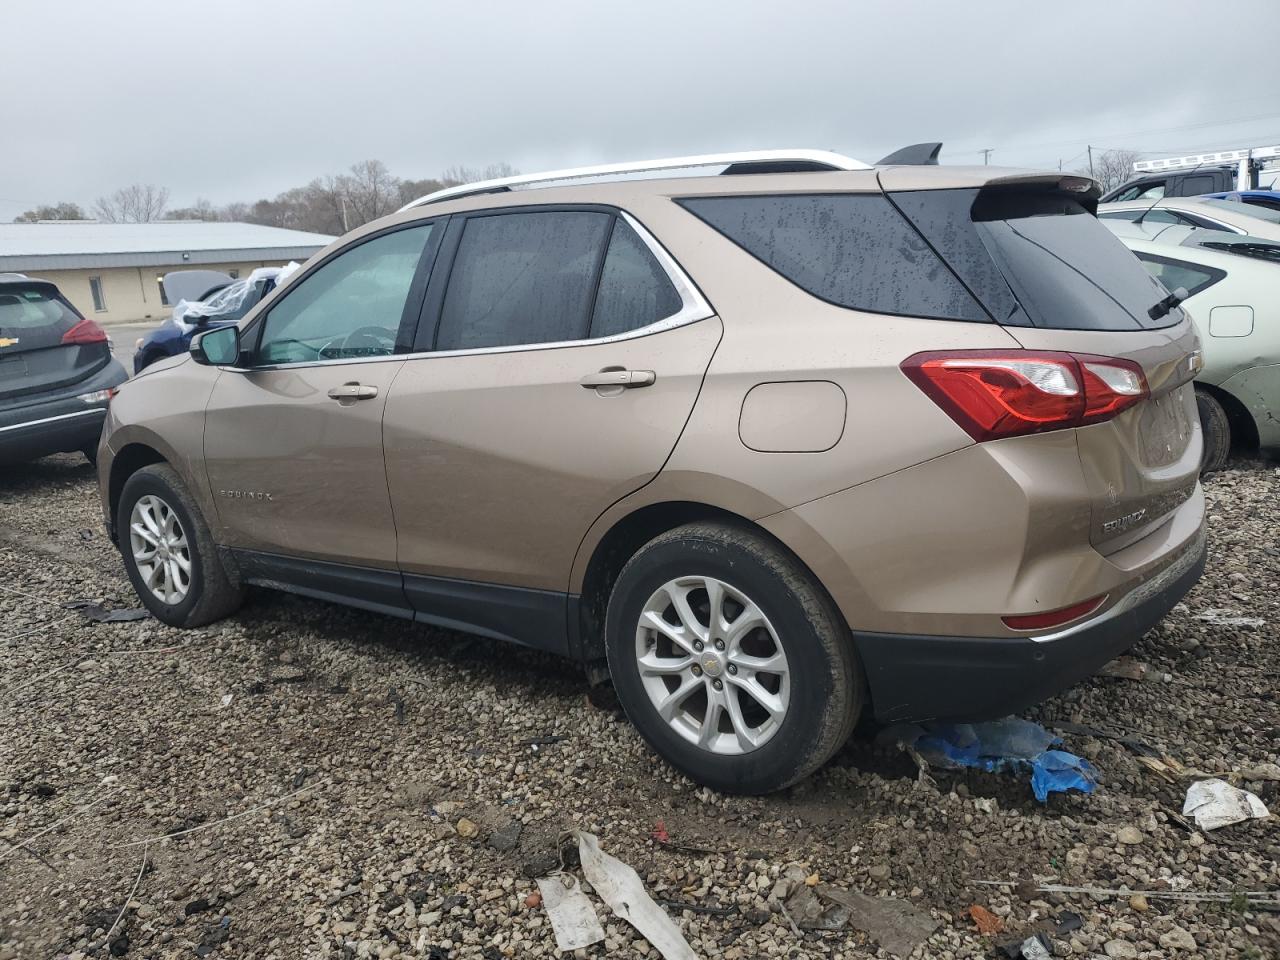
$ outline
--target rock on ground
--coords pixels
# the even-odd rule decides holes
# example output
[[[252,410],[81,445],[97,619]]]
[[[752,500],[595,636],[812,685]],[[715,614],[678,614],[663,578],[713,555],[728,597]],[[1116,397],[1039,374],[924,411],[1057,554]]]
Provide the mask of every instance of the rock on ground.
[[[154,622],[93,623],[61,605],[88,599],[112,608],[138,606],[117,555],[103,537],[93,473],[77,455],[0,469],[0,959],[85,956],[298,958],[395,957],[493,958],[555,956],[554,940],[533,879],[556,866],[560,832],[582,827],[638,871],[700,956],[872,958],[876,947],[857,931],[795,933],[780,909],[790,887],[816,874],[822,884],[904,899],[943,923],[916,957],[988,958],[994,939],[977,934],[968,907],[981,904],[1004,922],[1001,940],[1049,928],[1056,956],[1261,958],[1280,955],[1278,916],[1235,904],[1199,904],[1159,898],[1159,890],[1275,890],[1280,839],[1274,817],[1201,834],[1178,819],[1185,787],[1146,772],[1133,752],[1111,737],[1067,733],[1065,748],[1090,757],[1104,777],[1094,796],[1058,795],[1042,807],[1014,777],[934,772],[936,784],[918,781],[910,759],[875,748],[864,730],[817,776],[773,798],[722,797],[697,787],[659,762],[619,714],[588,705],[581,671],[545,655],[304,599],[257,591],[236,617],[196,631],[177,631]],[[1276,643],[1280,612],[1280,475],[1267,463],[1238,463],[1206,480],[1211,558],[1205,581],[1131,652],[1162,680],[1091,679],[1027,715],[1137,738],[1184,764],[1218,777],[1246,769],[1259,778],[1242,784],[1280,810],[1279,783],[1270,778],[1280,739]],[[657,957],[630,927],[601,909],[607,939],[589,957]],[[1041,894],[1038,882],[1128,890],[1122,897]],[[1079,915],[1079,928],[1053,932],[1065,914]],[[660,818],[672,843],[652,838]]]

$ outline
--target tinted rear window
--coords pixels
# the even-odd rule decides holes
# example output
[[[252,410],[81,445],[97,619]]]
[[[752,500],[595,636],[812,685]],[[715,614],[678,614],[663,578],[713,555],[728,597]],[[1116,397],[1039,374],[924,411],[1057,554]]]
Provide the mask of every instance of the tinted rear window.
[[[971,189],[899,193],[892,198],[1000,322],[1057,329],[1126,330],[1170,326],[1182,321],[1182,311],[1176,310],[1153,322],[1147,312],[1166,293],[1121,242],[1076,200],[1059,194],[1021,190],[998,190],[984,193]]]
[[[879,313],[971,321],[991,321],[989,317],[959,281],[882,194],[723,196],[681,199],[681,205],[803,290],[837,306]]]
[[[595,284],[613,216],[594,212],[521,212],[477,217],[467,220],[450,275],[436,342],[437,350],[453,350],[580,340],[587,336]]]
[[[0,357],[58,345],[63,335],[82,319],[55,291],[40,285],[6,285],[0,287],[0,343],[11,341],[0,347]]]

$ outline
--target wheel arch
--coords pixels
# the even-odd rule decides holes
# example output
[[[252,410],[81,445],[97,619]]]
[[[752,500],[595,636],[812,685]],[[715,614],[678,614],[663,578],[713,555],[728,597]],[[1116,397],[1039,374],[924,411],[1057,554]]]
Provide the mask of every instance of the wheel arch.
[[[576,614],[571,610],[571,628],[577,631],[577,650],[593,681],[606,679],[607,672],[602,665],[605,658],[604,632],[606,611],[614,583],[626,562],[646,543],[669,530],[694,522],[720,522],[748,529],[771,542],[797,563],[811,578],[816,587],[826,595],[835,611],[841,610],[823,581],[793,549],[767,528],[744,514],[710,503],[687,499],[655,501],[638,507],[613,521],[596,543],[584,565],[576,602]]]
[[[127,444],[114,454],[110,467],[107,495],[107,514],[106,521],[112,540],[116,540],[116,518],[123,489],[129,477],[144,467],[157,463],[169,464],[169,460],[155,448],[143,442],[132,442]]]

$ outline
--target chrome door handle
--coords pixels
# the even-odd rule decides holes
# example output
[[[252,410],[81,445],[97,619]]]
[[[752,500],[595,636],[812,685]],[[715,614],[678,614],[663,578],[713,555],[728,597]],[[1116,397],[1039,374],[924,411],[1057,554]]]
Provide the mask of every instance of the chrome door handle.
[[[590,389],[605,387],[637,388],[652,385],[656,380],[656,372],[649,370],[608,369],[587,375],[581,378],[579,382],[582,387]]]
[[[349,382],[342,385],[330,388],[327,393],[328,397],[343,402],[351,402],[359,400],[374,398],[378,395],[378,387],[370,385],[364,385],[357,382]]]

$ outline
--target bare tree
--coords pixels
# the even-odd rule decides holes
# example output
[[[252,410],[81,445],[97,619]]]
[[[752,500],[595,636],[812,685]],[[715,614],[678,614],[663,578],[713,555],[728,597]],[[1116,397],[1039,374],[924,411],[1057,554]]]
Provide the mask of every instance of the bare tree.
[[[169,194],[167,188],[150,185],[135,184],[118,190],[109,196],[99,198],[95,206],[95,213],[100,220],[111,223],[145,223],[161,219],[165,211]]]
[[[270,199],[264,198],[252,204],[229,204],[218,211],[219,218],[334,235],[340,234],[395,211],[406,203],[437,190],[462,183],[514,175],[517,171],[505,162],[478,169],[455,166],[437,178],[406,180],[394,176],[381,161],[367,160],[352,166],[348,172],[315,179],[306,185],[285,191]]]
[[[1135,176],[1133,163],[1141,158],[1141,153],[1133,150],[1116,149],[1103,152],[1095,157],[1092,176],[1105,193],[1123,184]]]
[[[451,166],[440,176],[445,186],[453,186],[485,180],[504,178],[517,175],[518,171],[506,162],[491,164],[479,169],[458,165]]]
[[[194,204],[190,207],[171,210],[165,213],[163,219],[170,220],[192,220],[210,222],[222,219],[222,211],[214,207],[212,203],[206,198],[197,198]]]
[[[81,220],[86,218],[85,212],[77,203],[64,201],[51,205],[41,205],[14,218],[14,222],[35,222],[43,220]]]
[[[368,222],[392,212],[397,208],[399,196],[399,180],[392,175],[380,160],[367,160],[350,167],[350,173],[336,177],[336,185],[347,208],[346,216],[352,226]]]

